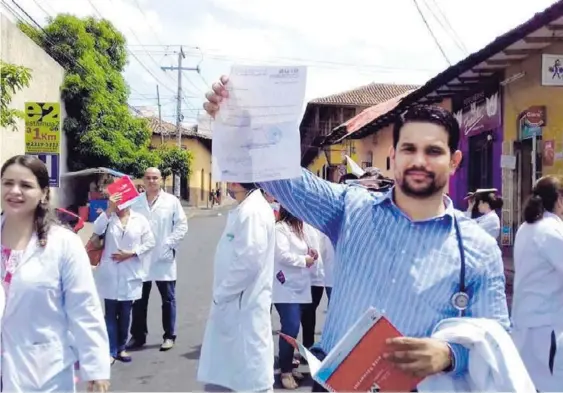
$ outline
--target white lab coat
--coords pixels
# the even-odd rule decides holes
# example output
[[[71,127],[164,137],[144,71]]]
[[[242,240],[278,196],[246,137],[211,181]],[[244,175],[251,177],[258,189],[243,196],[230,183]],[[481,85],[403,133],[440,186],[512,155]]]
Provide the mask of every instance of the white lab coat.
[[[105,232],[104,249],[100,264],[95,272],[95,276],[99,294],[103,299],[107,299],[123,301],[140,299],[142,295],[142,285],[145,274],[142,261],[156,244],[148,220],[142,215],[131,210],[129,219],[124,229],[117,214],[112,214],[109,220],[105,212],[99,215],[94,224],[94,233],[100,235]],[[136,252],[136,256],[122,262],[115,262],[111,256],[120,250]]]
[[[323,233],[319,231],[320,241],[320,253],[322,260],[323,264],[324,280],[324,286],[328,288],[332,288],[334,281],[334,274],[333,276],[334,267],[335,251],[332,243],[329,237]]]
[[[161,190],[151,209],[144,192],[138,198],[138,199],[132,206],[132,210],[142,214],[149,222],[155,239],[156,245],[147,257],[143,259],[143,263],[146,274],[144,281],[175,281],[177,277],[176,252],[177,247],[188,231],[188,225],[186,216],[183,208],[178,198],[173,195]]]
[[[272,389],[274,382],[274,351],[270,309],[272,301],[272,279],[273,275],[275,234],[274,227],[274,213],[259,190],[253,192],[236,208],[229,213],[227,224],[217,246],[214,263],[213,299],[205,331],[199,363],[198,378],[200,382],[216,385],[236,391],[260,391]]]
[[[514,261],[515,269],[513,303],[512,308],[513,338],[536,386],[541,391],[561,391],[563,387],[563,227],[563,221],[554,214],[546,212],[541,220],[533,224],[523,223],[516,234],[514,249]]]
[[[81,239],[71,231],[56,225],[49,230],[47,244],[43,249],[38,244],[37,236],[33,236],[24,253],[22,261],[12,278],[2,321],[2,374],[3,392],[71,392],[75,390],[74,373],[74,363],[79,360],[82,381],[110,379],[110,360],[108,354],[109,343],[101,305],[91,270],[88,257]]]
[[[500,219],[495,210],[493,210],[488,213],[484,214],[481,216],[475,219],[476,223],[490,235],[497,240],[500,236],[500,229],[501,231]]]
[[[321,232],[315,228],[305,223],[304,224],[304,228],[305,238],[307,243],[310,248],[317,251],[319,256],[315,264],[308,269],[310,274],[311,282],[311,286],[325,287],[325,282],[324,263],[321,252]]]
[[[309,246],[306,240],[301,238],[284,222],[278,221],[275,226],[276,237],[275,244],[273,287],[272,299],[273,303],[289,303],[308,304],[312,302],[311,287],[311,276],[309,268],[306,265],[306,258],[308,254]]]
[[[441,340],[462,345],[470,350],[469,355],[468,371],[464,376],[454,377],[449,373],[441,373],[425,378],[418,386],[418,392],[503,392],[528,393],[537,391],[510,336],[502,326],[495,320],[482,318],[451,318],[442,321],[435,327],[432,337]]]

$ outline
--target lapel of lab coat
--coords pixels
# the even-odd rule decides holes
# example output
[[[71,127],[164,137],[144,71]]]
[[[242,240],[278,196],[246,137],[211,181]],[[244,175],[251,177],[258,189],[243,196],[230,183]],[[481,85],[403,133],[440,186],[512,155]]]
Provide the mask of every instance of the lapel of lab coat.
[[[20,272],[23,266],[28,263],[33,259],[36,254],[42,251],[42,248],[39,246],[37,234],[34,232],[24,251],[22,258],[18,265],[11,282],[8,295],[6,297],[6,307],[4,312],[4,316],[8,316],[16,307],[19,300],[20,291],[18,291],[17,284],[17,279],[15,279]],[[3,225],[5,217],[3,215],[1,218],[1,223],[0,227]]]

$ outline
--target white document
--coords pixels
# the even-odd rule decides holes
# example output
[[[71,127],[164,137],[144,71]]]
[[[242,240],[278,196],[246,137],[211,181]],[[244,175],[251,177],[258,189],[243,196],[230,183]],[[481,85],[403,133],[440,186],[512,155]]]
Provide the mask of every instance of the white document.
[[[294,178],[301,175],[300,161],[301,157],[299,125],[304,99],[306,80],[306,67],[258,66],[233,66],[227,87],[229,91],[229,99],[223,101],[217,118],[213,124],[213,133],[212,158],[214,180],[245,183]]]

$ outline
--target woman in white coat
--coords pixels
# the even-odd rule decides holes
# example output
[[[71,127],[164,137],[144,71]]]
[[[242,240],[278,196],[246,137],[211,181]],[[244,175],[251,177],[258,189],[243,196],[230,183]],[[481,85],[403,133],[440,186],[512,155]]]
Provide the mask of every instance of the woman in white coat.
[[[555,176],[547,176],[539,179],[533,189],[531,198],[527,201],[524,211],[524,222],[518,230],[515,240],[514,253],[515,274],[512,313],[513,330],[512,335],[519,352],[537,389],[542,392],[562,391],[563,387],[563,222],[563,179]]]
[[[476,192],[470,201],[468,210],[471,212],[475,210],[482,215],[474,219],[477,224],[495,239],[499,239],[501,230],[500,219],[496,211],[503,208],[503,199],[494,192],[484,192],[482,193]]]
[[[110,361],[112,365],[116,360],[129,363],[132,359],[126,350],[133,301],[141,298],[144,274],[142,259],[155,245],[155,240],[148,221],[144,216],[133,211],[128,207],[121,210],[117,207],[121,194],[115,194],[110,197],[108,209],[100,214],[94,223],[93,233],[104,236],[104,249],[99,266],[95,271],[95,275],[99,295],[104,299],[105,309],[105,317],[110,343]]]
[[[272,280],[273,274],[275,237],[273,212],[260,191],[251,184],[228,183],[229,194],[240,204],[230,211],[225,228],[217,246],[214,262],[213,297],[202,346],[197,379],[206,384],[205,391],[244,391],[248,392],[273,391],[274,377],[274,349],[270,309],[272,298]]]
[[[321,232],[304,222],[303,229],[306,242],[313,254],[318,256],[318,258],[313,266],[308,269],[311,277],[311,302],[302,306],[301,318],[302,334],[302,344],[307,348],[312,347],[315,339],[316,317],[316,313],[324,292],[325,283],[324,262],[320,250],[321,246],[320,241]]]
[[[46,167],[42,161],[32,156],[14,156],[5,162],[0,171],[1,180],[2,226],[1,237],[2,256],[2,284],[7,299],[2,322],[1,340],[2,344],[2,390],[9,392],[75,392],[74,363],[79,360],[82,380],[87,381],[89,390],[105,391],[109,388],[110,366],[107,350],[109,343],[101,305],[96,289],[88,257],[81,239],[71,231],[51,222],[49,208],[49,175]]]
[[[312,302],[311,291],[311,278],[309,268],[314,265],[318,255],[318,251],[311,248],[306,240],[303,222],[294,216],[281,205],[278,221],[276,225],[276,243],[274,261],[274,280],[272,298],[273,303],[280,317],[281,333],[296,338],[300,329],[302,306]],[[294,348],[284,339],[280,335],[279,344],[279,365],[281,372],[281,383],[284,388],[293,390],[298,387],[296,379],[301,379],[302,375],[293,370],[293,362]]]

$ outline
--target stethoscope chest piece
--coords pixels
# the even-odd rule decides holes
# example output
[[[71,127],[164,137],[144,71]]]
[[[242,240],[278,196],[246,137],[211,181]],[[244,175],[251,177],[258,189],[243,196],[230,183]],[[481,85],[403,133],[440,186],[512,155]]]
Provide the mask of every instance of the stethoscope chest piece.
[[[452,297],[451,301],[454,308],[461,312],[465,310],[466,310],[467,307],[469,302],[469,296],[464,292],[456,292]]]

